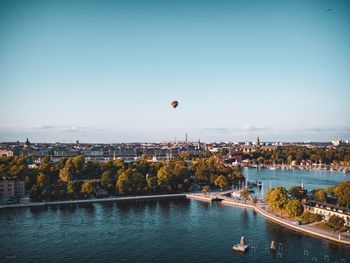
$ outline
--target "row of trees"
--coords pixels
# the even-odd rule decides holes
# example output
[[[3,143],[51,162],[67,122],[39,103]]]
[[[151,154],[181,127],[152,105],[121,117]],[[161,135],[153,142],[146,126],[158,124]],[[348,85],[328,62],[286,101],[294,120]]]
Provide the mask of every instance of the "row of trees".
[[[332,149],[334,148],[308,148],[304,146],[285,146],[281,147],[278,147],[274,150],[270,151],[268,150],[260,149],[250,154],[245,154],[244,158],[249,159],[256,163],[265,164],[274,164],[272,163],[281,164],[292,164],[293,160],[298,164],[303,160],[310,160],[314,163],[318,163],[331,164],[337,165],[350,166],[350,148]]]
[[[342,206],[350,206],[350,181],[345,181],[335,186],[327,188],[328,189],[317,189],[313,190],[313,195],[315,200],[322,202],[334,202],[334,201],[338,204]]]
[[[52,162],[49,157],[44,157],[41,161],[41,165],[37,168],[33,169],[29,169],[28,164],[28,159],[20,157],[10,158],[2,158],[0,166],[4,175],[7,179],[17,179],[25,181],[26,189],[31,191],[31,195],[32,199],[40,200],[45,199],[67,199],[87,197],[95,195],[98,191],[106,190],[109,195],[127,195],[161,193],[173,193],[187,191],[192,189],[194,183],[225,188],[230,185],[235,184],[245,179],[240,172],[239,168],[226,167],[223,163],[220,158],[211,157],[207,158],[197,158],[190,161],[182,158],[178,158],[168,162],[152,162],[145,160],[141,160],[130,163],[126,163],[119,159],[107,162],[88,161],[82,156],[67,158],[63,158],[57,163]],[[20,170],[20,172],[12,173],[11,170]]]
[[[284,209],[290,216],[300,216],[303,212],[303,205],[301,204],[301,200],[305,194],[301,188],[299,191],[297,186],[291,187],[288,192],[284,187],[280,186],[278,187],[269,189],[265,196],[265,200],[271,209],[279,209],[281,213]]]

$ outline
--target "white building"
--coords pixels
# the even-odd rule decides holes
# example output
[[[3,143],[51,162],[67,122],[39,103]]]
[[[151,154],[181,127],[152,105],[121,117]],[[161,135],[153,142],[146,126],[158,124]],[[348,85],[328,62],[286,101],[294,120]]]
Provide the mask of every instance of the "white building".
[[[345,223],[344,225],[349,226],[350,226],[350,209],[346,207],[315,201],[307,201],[304,205],[305,210],[309,211],[309,212],[322,216],[323,220],[328,220],[330,216],[335,215],[340,217],[344,219]]]

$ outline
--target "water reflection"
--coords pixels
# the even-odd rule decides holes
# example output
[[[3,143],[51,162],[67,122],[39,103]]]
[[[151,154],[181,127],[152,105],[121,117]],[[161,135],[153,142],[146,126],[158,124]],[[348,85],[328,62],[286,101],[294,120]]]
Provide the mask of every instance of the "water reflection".
[[[242,211],[240,217],[242,221],[243,225],[244,226],[248,226],[249,222],[248,223],[249,218],[249,214],[247,210],[248,209],[243,208],[245,209],[242,209]]]
[[[93,203],[80,203],[82,204],[78,204],[78,206],[79,208],[84,210],[87,214],[93,214],[95,211],[95,207]]]
[[[170,202],[167,200],[159,200],[158,202],[159,208],[159,212],[160,210],[161,214],[167,218],[169,216],[170,206]]]
[[[47,212],[48,210],[48,206],[34,206],[36,207],[31,207],[29,208],[33,215],[39,215],[40,213]]]

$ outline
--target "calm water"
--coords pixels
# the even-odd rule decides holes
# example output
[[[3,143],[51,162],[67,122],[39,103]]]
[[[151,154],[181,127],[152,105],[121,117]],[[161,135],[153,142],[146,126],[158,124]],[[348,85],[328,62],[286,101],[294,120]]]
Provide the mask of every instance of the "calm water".
[[[337,184],[344,181],[350,180],[350,173],[346,173],[325,171],[314,171],[292,170],[285,170],[253,169],[244,168],[242,171],[243,175],[248,178],[249,181],[261,180],[263,183],[266,190],[270,185],[271,180],[271,186],[274,187],[281,185],[287,188],[291,186],[297,185],[301,185],[303,180],[305,188],[310,190],[318,188],[326,188]]]
[[[184,200],[180,199],[148,202],[95,204],[80,206],[61,206],[47,208],[0,210],[0,262],[257,262],[312,262],[313,258],[317,258],[318,262],[324,262],[324,255],[330,256],[329,262],[339,262],[343,259],[350,263],[350,249],[324,240],[309,237],[284,228],[268,221],[251,210],[225,206],[216,203],[210,204],[192,200]],[[231,252],[231,246],[238,242],[241,236],[245,237],[257,246],[256,251],[243,254]],[[282,244],[281,251],[282,259],[265,251],[265,246],[272,240]],[[325,174],[320,177],[315,177],[310,181],[310,185],[322,186],[329,185]],[[272,176],[266,171],[260,170],[265,174],[255,175],[261,177],[278,176],[277,170]],[[293,176],[288,175],[285,180],[294,185]],[[249,170],[249,176],[253,177],[257,170]],[[336,182],[345,177],[341,173],[339,179],[328,179]],[[304,256],[304,250],[308,250],[310,256]],[[313,172],[305,172],[309,177]]]

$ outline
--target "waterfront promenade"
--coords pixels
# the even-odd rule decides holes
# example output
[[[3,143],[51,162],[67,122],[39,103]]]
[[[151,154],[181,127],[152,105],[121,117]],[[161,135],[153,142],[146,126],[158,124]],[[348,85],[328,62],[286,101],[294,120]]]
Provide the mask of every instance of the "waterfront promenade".
[[[350,245],[350,240],[343,240],[339,238],[339,233],[334,232],[319,228],[310,224],[304,225],[297,225],[291,220],[281,216],[275,214],[268,210],[268,207],[266,203],[260,202],[255,204],[250,201],[244,202],[241,200],[225,196],[226,192],[219,193],[219,192],[208,194],[207,195],[201,194],[190,194],[186,195],[186,198],[194,199],[196,200],[210,202],[213,200],[220,200],[223,205],[238,206],[244,208],[250,208],[254,210],[261,215],[269,220],[299,232],[313,236],[315,236],[329,240],[346,245]]]
[[[164,199],[185,198],[187,194],[162,194],[160,195],[152,195],[134,196],[118,197],[98,198],[88,199],[70,200],[60,201],[38,202],[34,202],[14,204],[4,205],[0,205],[0,209],[13,208],[36,207],[40,207],[54,205],[77,204],[97,203],[108,202],[114,202],[131,201],[154,200]]]

